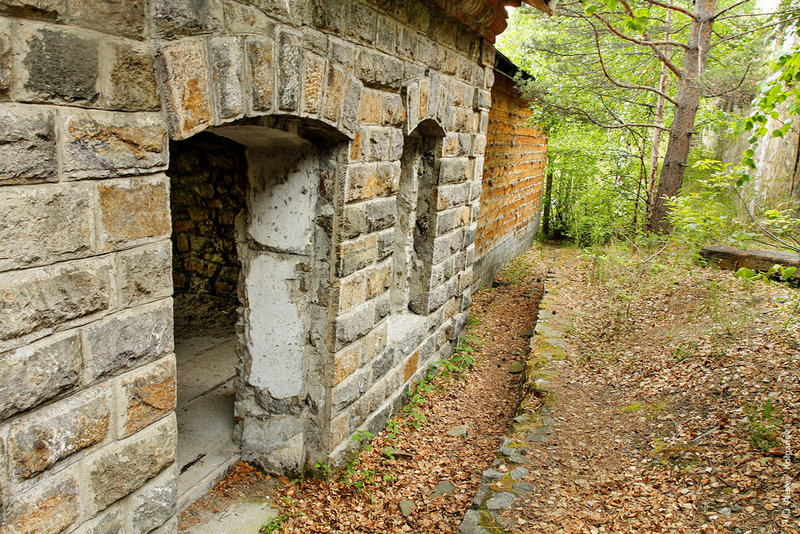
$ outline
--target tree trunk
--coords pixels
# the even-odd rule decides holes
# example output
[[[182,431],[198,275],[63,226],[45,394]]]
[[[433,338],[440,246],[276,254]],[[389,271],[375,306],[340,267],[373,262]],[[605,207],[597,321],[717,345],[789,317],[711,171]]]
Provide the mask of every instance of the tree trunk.
[[[660,155],[660,146],[662,130],[656,127],[653,131],[651,156],[647,187],[647,197],[648,215],[652,214],[652,210],[655,203],[656,187],[657,187],[658,163]],[[663,121],[665,101],[664,94],[666,94],[669,71],[667,65],[662,63],[662,67],[659,82],[659,90],[662,94],[657,95],[657,102],[654,117],[654,124],[658,126],[663,126]],[[667,9],[666,18],[666,28],[664,40],[669,41],[671,32],[672,14],[672,10]]]
[[[652,232],[665,233],[668,229],[667,210],[666,200],[677,195],[681,188],[688,158],[696,114],[699,106],[701,92],[698,78],[704,69],[712,33],[713,17],[718,0],[697,0],[695,15],[688,44],[689,48],[684,54],[684,66],[679,85],[676,108],[658,187],[650,216],[649,227]]]

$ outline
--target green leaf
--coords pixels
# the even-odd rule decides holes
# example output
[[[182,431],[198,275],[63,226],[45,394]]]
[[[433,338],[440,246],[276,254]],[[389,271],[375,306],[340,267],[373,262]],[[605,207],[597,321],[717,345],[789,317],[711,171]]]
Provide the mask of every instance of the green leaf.
[[[614,11],[616,8],[618,4],[618,0],[606,0],[606,6],[607,6],[609,10]]]
[[[586,16],[592,16],[599,8],[600,7],[594,4],[590,4],[586,6],[585,5],[584,11]]]

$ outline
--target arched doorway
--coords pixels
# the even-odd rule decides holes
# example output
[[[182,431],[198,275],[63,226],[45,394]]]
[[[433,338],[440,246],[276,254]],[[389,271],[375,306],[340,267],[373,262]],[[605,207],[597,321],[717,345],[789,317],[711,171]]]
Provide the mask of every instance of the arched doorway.
[[[343,135],[315,122],[293,119],[261,118],[218,128],[172,144],[172,163],[168,172],[173,188],[174,261],[176,344],[178,367],[178,422],[179,504],[186,505],[214,484],[239,457],[276,472],[302,471],[309,456],[324,449],[322,414],[317,411],[324,403],[324,367],[326,360],[327,303],[321,297],[329,286],[330,238],[333,204],[324,184],[334,179]]]

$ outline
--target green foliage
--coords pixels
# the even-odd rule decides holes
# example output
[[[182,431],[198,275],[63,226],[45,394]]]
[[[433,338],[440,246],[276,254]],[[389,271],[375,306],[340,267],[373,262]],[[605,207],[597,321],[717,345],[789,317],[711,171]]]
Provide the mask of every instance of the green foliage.
[[[695,249],[707,244],[727,243],[740,248],[746,248],[753,242],[800,253],[800,221],[790,209],[768,209],[753,213],[745,200],[747,181],[743,181],[736,167],[713,160],[699,160],[693,167],[706,173],[693,180],[693,185],[684,188],[680,196],[669,201],[671,209],[670,222],[675,231],[672,236]],[[747,278],[743,270],[740,276]]]
[[[758,94],[753,101],[753,110],[749,116],[734,123],[731,130],[735,134],[747,133],[750,146],[743,154],[741,162],[743,167],[739,173],[737,183],[740,187],[751,179],[750,171],[756,168],[754,157],[757,146],[768,133],[768,123],[771,118],[780,125],[771,132],[773,137],[784,137],[791,129],[796,116],[800,113],[800,66],[800,40],[790,50],[779,54],[771,63],[772,74],[763,81],[759,88]],[[800,37],[800,27],[796,27],[794,33]],[[785,108],[786,118],[779,112]]]
[[[768,450],[778,447],[780,440],[780,430],[782,422],[782,418],[776,414],[776,410],[771,398],[766,401],[761,403],[761,407],[752,406],[747,402],[743,402],[743,407],[747,420],[747,425],[748,439],[753,446],[761,450]]]
[[[373,433],[366,431],[356,431],[351,438],[351,440],[359,443],[362,449],[367,451],[371,450],[370,440],[374,437]]]
[[[332,473],[331,469],[326,463],[321,460],[323,459],[318,459],[314,467],[322,474],[323,478],[329,477]]]

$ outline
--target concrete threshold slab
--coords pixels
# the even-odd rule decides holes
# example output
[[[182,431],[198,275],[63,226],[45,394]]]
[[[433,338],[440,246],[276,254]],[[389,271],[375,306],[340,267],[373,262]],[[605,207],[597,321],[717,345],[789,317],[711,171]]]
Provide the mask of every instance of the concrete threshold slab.
[[[233,441],[232,437],[235,425],[233,378],[236,360],[235,347],[233,339],[205,338],[194,338],[176,343],[176,355],[178,362],[178,404],[176,411],[178,422],[178,440],[177,461],[180,472],[178,480],[178,510],[181,511],[213,488],[233,466],[240,457],[239,447]]]

